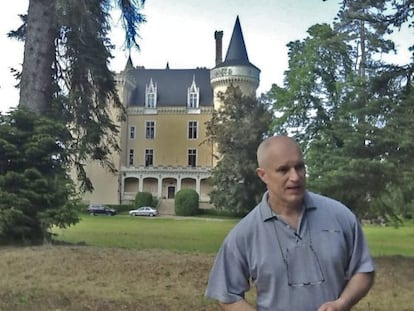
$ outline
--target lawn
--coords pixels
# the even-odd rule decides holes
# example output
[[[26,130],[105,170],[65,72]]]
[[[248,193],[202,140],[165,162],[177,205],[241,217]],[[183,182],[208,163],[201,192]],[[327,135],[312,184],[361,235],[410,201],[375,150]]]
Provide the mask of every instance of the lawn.
[[[68,229],[55,229],[54,232],[58,234],[57,240],[75,244],[80,244],[104,247],[117,247],[133,249],[161,249],[182,252],[216,253],[224,237],[236,223],[237,219],[226,220],[213,218],[198,219],[194,218],[189,219],[183,218],[161,217],[132,217],[125,215],[120,215],[112,217],[104,216],[93,216],[85,215],[80,223],[75,226]]]
[[[238,220],[220,220],[168,218],[159,217],[151,218],[137,218],[121,215],[110,217],[85,215],[80,223],[73,227],[65,230],[55,230],[61,245],[48,245],[36,247],[0,247],[0,310],[29,311],[113,311],[117,310],[134,311],[219,311],[216,302],[206,299],[203,294],[206,286],[209,272],[216,252],[224,237]],[[412,300],[412,290],[414,286],[414,224],[410,223],[398,229],[386,227],[364,227],[377,265],[377,275],[375,285],[368,295],[352,311],[414,311]],[[254,301],[254,293],[252,289],[247,295],[248,300]]]
[[[406,224],[397,228],[393,227],[369,226],[365,226],[364,229],[370,248],[371,252],[373,256],[398,255],[410,256],[414,257],[414,221],[404,223]]]
[[[216,253],[223,239],[233,226],[237,223],[238,219],[194,218],[189,219],[183,218],[173,218],[155,217],[151,218],[120,215],[113,217],[84,215],[80,223],[68,229],[54,231],[58,234],[58,240],[76,244],[83,244],[95,246],[118,247],[136,249],[163,249],[183,252],[197,252],[211,254]],[[373,256],[395,255],[414,256],[414,220],[399,227],[363,226]]]

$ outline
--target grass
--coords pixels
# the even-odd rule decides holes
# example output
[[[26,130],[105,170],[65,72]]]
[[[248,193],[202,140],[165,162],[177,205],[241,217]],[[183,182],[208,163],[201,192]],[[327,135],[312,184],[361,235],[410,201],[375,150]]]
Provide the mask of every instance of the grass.
[[[60,311],[125,310],[166,311],[170,310],[185,311],[201,310],[208,311],[218,310],[217,306],[203,297],[206,280],[213,257],[199,254],[185,254],[162,250],[136,250],[132,249],[72,246],[12,248],[0,248],[0,310],[27,311]]]
[[[397,228],[393,227],[369,226],[365,226],[364,229],[370,248],[371,252],[373,256],[386,256],[395,255],[414,256],[414,221],[406,222],[404,225]]]
[[[111,311],[120,310],[131,311],[135,310],[156,311],[219,311],[216,302],[206,299],[203,295],[207,282],[209,272],[217,250],[227,232],[236,224],[237,220],[174,219],[170,218],[136,218],[120,215],[110,217],[85,215],[80,223],[73,227],[65,230],[56,230],[60,241],[73,244],[33,247],[0,247],[0,310],[31,311]],[[377,268],[377,275],[375,285],[368,295],[352,311],[414,311],[411,297],[414,286],[414,222],[398,229],[383,227],[364,227],[374,255]],[[255,299],[252,291],[247,294],[248,299]]]
[[[137,249],[163,249],[184,252],[197,252],[211,254],[216,253],[224,238],[233,226],[237,223],[238,219],[187,218],[169,218],[155,217],[151,218],[141,217],[132,217],[124,215],[112,217],[84,215],[80,223],[68,229],[54,231],[59,235],[56,239],[75,244],[82,244],[105,247],[117,247]],[[388,256],[393,255],[414,256],[414,220],[398,228],[374,226],[363,226],[373,256]]]
[[[117,247],[135,249],[160,249],[184,252],[216,253],[224,237],[236,223],[237,219],[230,220],[206,219],[192,218],[191,220],[182,218],[140,217],[132,217],[123,215],[113,217],[84,215],[80,223],[75,226],[68,229],[55,229],[54,232],[58,234],[57,240],[75,244],[83,244],[104,247]]]

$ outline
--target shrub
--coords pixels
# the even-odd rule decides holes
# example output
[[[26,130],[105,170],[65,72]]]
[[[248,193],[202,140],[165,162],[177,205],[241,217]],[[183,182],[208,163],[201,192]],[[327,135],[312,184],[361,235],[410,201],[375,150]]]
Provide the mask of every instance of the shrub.
[[[226,210],[222,209],[213,208],[209,209],[200,209],[199,212],[200,215],[216,217],[222,217],[237,218],[241,218],[247,215],[246,213],[237,213],[233,211]]]
[[[152,204],[151,206],[155,208],[158,206],[159,200],[157,197],[153,196],[152,200]]]
[[[199,196],[197,192],[195,190],[191,189],[183,189],[179,191],[178,191],[175,197],[174,208],[175,206],[175,214],[178,216],[190,216],[195,215],[198,213],[199,205]]]
[[[144,206],[153,206],[153,197],[151,193],[147,192],[139,192],[136,194],[135,201],[135,207],[138,208]]]
[[[116,210],[118,214],[124,213],[128,213],[128,211],[135,208],[134,205],[130,204],[121,204],[119,205],[107,205],[107,206]]]

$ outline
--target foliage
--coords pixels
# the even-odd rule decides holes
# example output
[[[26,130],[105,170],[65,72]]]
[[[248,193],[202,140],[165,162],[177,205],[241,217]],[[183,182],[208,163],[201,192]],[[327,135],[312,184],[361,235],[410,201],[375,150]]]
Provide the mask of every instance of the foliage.
[[[178,216],[192,216],[197,214],[198,213],[199,205],[199,196],[197,192],[193,189],[180,189],[176,194],[174,203],[175,213]]]
[[[67,155],[67,151],[60,142],[61,137],[66,136],[66,130],[63,124],[55,120],[44,117],[39,117],[29,112],[20,109],[5,115],[1,115],[0,122],[0,243],[37,243],[50,238],[50,229],[54,226],[64,228],[78,222],[78,199],[74,196],[75,192],[73,183],[67,174],[64,159]]]
[[[221,218],[240,218],[246,215],[244,214],[246,213],[242,213],[238,215],[235,215],[235,213],[224,209],[208,208],[206,209],[200,208],[198,214],[201,217]]]
[[[64,227],[78,222],[75,193],[76,189],[68,174],[69,169],[75,166],[82,191],[90,191],[94,189],[84,169],[84,163],[90,159],[99,161],[111,171],[115,171],[110,155],[120,149],[116,138],[119,120],[123,118],[124,109],[117,94],[115,75],[108,68],[112,46],[109,39],[111,6],[108,0],[86,1],[80,5],[78,1],[38,1],[30,0],[27,16],[21,16],[23,25],[8,35],[25,41],[24,59],[21,73],[14,71],[15,76],[20,80],[20,98],[18,110],[8,116],[2,116],[0,146],[2,150],[0,164],[0,241],[14,241],[35,243],[50,237],[49,229],[53,226]],[[126,43],[128,48],[136,44],[137,26],[146,20],[139,10],[145,1],[117,1],[121,8],[127,37]]]
[[[135,206],[132,205],[132,203],[130,204],[108,204],[107,206],[111,208],[116,210],[117,212],[117,214],[128,214],[129,210],[134,209],[135,209]]]
[[[373,209],[372,213],[376,218],[394,226],[398,226],[405,220],[412,219],[414,214],[414,202],[412,199],[412,188],[408,194],[404,192],[407,188],[408,187],[402,187],[392,184],[388,184],[383,192],[380,197],[373,200],[372,209]],[[390,217],[391,214],[394,217]]]
[[[216,208],[225,209],[236,215],[246,214],[257,204],[265,190],[265,186],[256,175],[257,162],[256,155],[257,148],[263,138],[269,135],[269,128],[272,117],[268,104],[262,99],[258,100],[254,98],[242,95],[241,89],[231,86],[223,94],[219,94],[222,105],[213,115],[212,119],[207,124],[207,134],[216,145],[219,159],[218,163],[212,172],[211,181],[213,185],[213,189],[210,195],[211,202]]]
[[[267,95],[273,103],[278,118],[273,122],[273,130],[278,133],[288,133],[296,137],[302,144],[307,162],[308,184],[311,189],[341,200],[362,218],[382,218],[398,223],[408,207],[412,205],[414,142],[412,138],[414,112],[412,106],[413,96],[412,92],[413,64],[400,65],[388,64],[380,56],[395,50],[394,43],[386,36],[400,26],[414,11],[408,7],[408,13],[400,12],[400,25],[391,16],[399,15],[390,9],[399,1],[344,1],[333,28],[328,25],[314,25],[308,29],[309,36],[303,40],[289,43],[289,69],[285,74],[284,87],[274,85]]]
[[[136,207],[150,206],[154,207],[153,197],[151,193],[147,192],[138,192],[135,197],[135,202],[134,200],[135,206]]]
[[[118,121],[124,118],[124,109],[118,96],[116,88],[115,74],[109,70],[108,66],[113,46],[109,40],[111,0],[86,1],[80,5],[78,1],[38,1],[30,0],[27,16],[22,16],[23,25],[8,35],[25,41],[25,50],[21,76],[18,72],[14,75],[20,78],[20,97],[19,106],[38,114],[47,115],[63,121],[68,126],[70,135],[65,143],[71,164],[77,169],[81,190],[90,191],[94,189],[84,169],[84,163],[89,159],[100,161],[110,172],[115,172],[115,168],[110,157],[111,153],[120,151],[116,136],[118,132]],[[139,47],[137,42],[139,25],[145,21],[145,16],[140,13],[145,0],[129,0],[127,1],[114,1],[121,8],[122,24],[126,31],[126,46],[129,50],[133,46]]]

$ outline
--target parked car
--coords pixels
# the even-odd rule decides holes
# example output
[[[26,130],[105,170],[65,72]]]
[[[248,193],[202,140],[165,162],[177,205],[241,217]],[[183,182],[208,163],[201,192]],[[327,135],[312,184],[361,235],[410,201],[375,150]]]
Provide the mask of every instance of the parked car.
[[[113,216],[117,214],[116,210],[108,207],[108,206],[100,204],[92,204],[94,205],[89,205],[87,209],[88,213],[94,216],[97,215],[104,215]]]
[[[129,212],[130,217],[131,216],[152,216],[150,217],[156,216],[158,215],[158,211],[152,207],[144,206],[137,209],[131,210]]]

